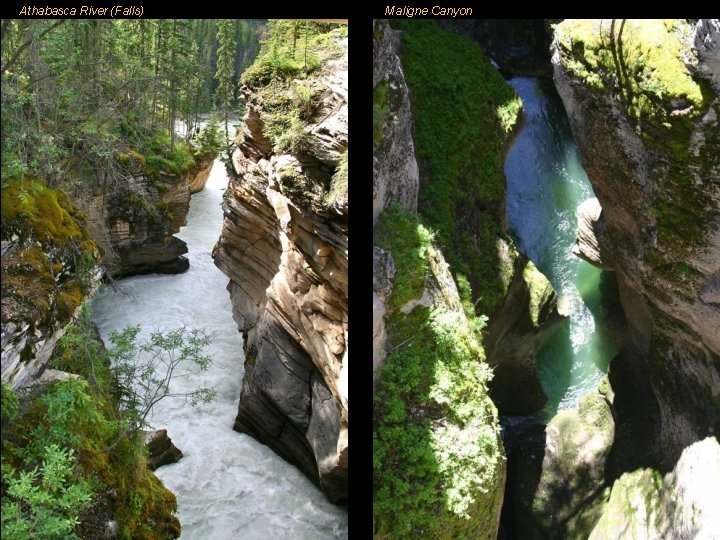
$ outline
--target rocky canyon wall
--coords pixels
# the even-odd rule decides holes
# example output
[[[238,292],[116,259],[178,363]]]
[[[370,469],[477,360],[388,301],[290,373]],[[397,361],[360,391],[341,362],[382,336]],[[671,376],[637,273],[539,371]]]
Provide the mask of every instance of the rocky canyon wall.
[[[618,472],[633,465],[655,465],[667,470],[673,466],[686,446],[720,431],[720,244],[720,161],[717,150],[720,145],[718,63],[720,44],[717,21],[605,20],[567,20],[557,26],[553,50],[554,76],[587,172],[603,211],[599,243],[603,263],[616,272],[629,328],[622,351],[610,366],[610,380],[616,393],[617,425],[614,458]]]
[[[244,335],[245,372],[235,429],[251,435],[300,468],[310,478],[318,484],[332,502],[342,503],[347,501],[348,444],[348,263],[347,192],[334,183],[347,157],[348,133],[347,38],[337,31],[331,35],[334,51],[324,64],[306,79],[289,82],[286,88],[271,88],[261,83],[244,87],[247,109],[233,158],[230,183],[224,199],[225,222],[214,256],[217,266],[228,275],[234,317]],[[313,112],[305,118],[297,144],[287,144],[275,138],[270,128],[273,103],[291,91],[295,84],[310,88],[315,101]]]

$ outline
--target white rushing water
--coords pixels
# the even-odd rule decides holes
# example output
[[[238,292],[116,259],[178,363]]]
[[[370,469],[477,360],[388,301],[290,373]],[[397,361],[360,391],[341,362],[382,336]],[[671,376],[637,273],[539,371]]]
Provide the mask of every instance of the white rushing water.
[[[141,324],[141,338],[158,329],[169,330],[181,326],[205,328],[215,334],[206,352],[214,361],[208,372],[192,379],[172,381],[171,391],[183,393],[201,386],[215,387],[218,395],[212,404],[194,407],[182,400],[165,399],[156,406],[150,423],[155,429],[167,428],[169,436],[185,456],[176,464],[161,467],[156,473],[178,499],[178,516],[182,525],[182,540],[269,539],[334,539],[347,537],[348,523],[346,510],[329,503],[323,494],[296,468],[250,437],[231,430],[238,406],[243,368],[242,338],[232,317],[226,276],[212,264],[211,251],[220,234],[222,226],[221,202],[227,179],[223,164],[216,160],[205,190],[192,197],[187,223],[178,236],[189,245],[190,271],[179,275],[152,275],[129,278],[119,282],[120,292],[108,288],[93,301],[93,318],[107,344],[110,332],[123,329],[128,324]]]

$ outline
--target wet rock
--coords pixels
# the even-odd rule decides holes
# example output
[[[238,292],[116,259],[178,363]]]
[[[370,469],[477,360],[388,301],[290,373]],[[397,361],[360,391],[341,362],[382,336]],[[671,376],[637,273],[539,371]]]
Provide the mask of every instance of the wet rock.
[[[502,414],[531,414],[538,411],[545,405],[547,398],[538,377],[537,364],[537,353],[566,319],[557,310],[557,295],[545,276],[525,256],[520,256],[513,262],[509,262],[513,267],[512,279],[503,303],[490,320],[484,341],[488,364],[494,368],[494,377],[490,384],[492,398]],[[502,252],[509,258],[509,246]]]
[[[143,431],[143,439],[149,453],[148,466],[153,471],[161,466],[178,462],[182,457],[182,453],[172,442],[171,438],[167,436],[167,429],[152,431]]]
[[[602,218],[602,208],[597,198],[593,197],[585,201],[578,206],[576,214],[578,223],[577,227],[576,242],[571,249],[573,253],[593,265],[602,269],[611,270],[612,266],[609,265],[607,253],[603,256],[600,239],[603,234],[604,224]]]

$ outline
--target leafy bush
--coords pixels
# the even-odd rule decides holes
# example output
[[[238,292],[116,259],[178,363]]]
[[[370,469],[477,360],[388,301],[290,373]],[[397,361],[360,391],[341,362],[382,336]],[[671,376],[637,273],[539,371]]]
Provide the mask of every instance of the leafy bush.
[[[401,311],[408,301],[421,297],[431,264],[432,236],[415,216],[397,208],[381,216],[376,243],[392,253],[396,268],[395,281],[388,305],[387,329],[390,341],[394,346],[386,357],[374,403],[375,430],[373,444],[374,490],[374,512],[377,538],[469,538],[481,536],[489,525],[488,521],[501,490],[497,477],[503,460],[497,429],[497,413],[487,394],[487,384],[492,374],[484,361],[484,352],[476,330],[463,313],[436,307],[417,306],[406,314]]]
[[[202,352],[210,338],[202,332],[183,329],[153,334],[147,342],[137,342],[138,327],[130,327],[114,336],[115,349],[109,352],[118,361],[131,363],[111,368],[109,355],[97,337],[88,309],[83,307],[76,323],[70,326],[60,341],[57,354],[52,360],[53,367],[77,373],[79,377],[55,382],[42,389],[42,393],[27,403],[20,414],[16,395],[3,384],[3,487],[4,491],[2,533],[11,538],[76,538],[83,526],[89,502],[107,505],[120,525],[119,538],[151,540],[177,538],[181,526],[175,516],[176,499],[147,467],[147,451],[139,431],[150,407],[167,396],[171,375],[186,376],[190,373],[177,363],[205,368],[211,360]],[[210,400],[213,393],[208,389],[200,389],[183,397],[196,402]],[[113,500],[104,499],[103,493],[115,492]]]
[[[25,540],[29,538],[60,539],[66,540],[79,538],[74,531],[80,511],[88,507],[93,499],[93,491],[88,481],[77,477],[75,469],[76,458],[72,449],[65,449],[55,443],[44,447],[42,454],[42,465],[31,470],[18,472],[9,466],[3,468],[3,483],[7,483],[7,490],[2,502],[2,537],[11,540]]]

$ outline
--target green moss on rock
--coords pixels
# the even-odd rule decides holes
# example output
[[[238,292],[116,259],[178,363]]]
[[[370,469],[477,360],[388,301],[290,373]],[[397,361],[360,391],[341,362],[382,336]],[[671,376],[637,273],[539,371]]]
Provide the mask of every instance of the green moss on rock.
[[[32,237],[45,243],[51,243],[57,246],[65,246],[73,240],[82,240],[87,238],[87,232],[83,231],[78,221],[81,215],[69,202],[66,195],[61,191],[49,188],[40,179],[23,179],[8,182],[2,189],[2,218],[3,238],[8,238],[13,234],[17,234],[22,238]]]
[[[85,227],[83,215],[70,202],[62,191],[49,188],[38,179],[9,180],[2,191],[2,239],[11,241],[12,247],[2,258],[2,277],[3,319],[28,322],[36,329],[46,325],[62,325],[68,321],[86,293],[92,285],[92,270],[99,254]]]
[[[479,312],[489,315],[500,305],[507,289],[503,289],[502,270],[496,240],[503,236],[502,220],[504,195],[503,152],[509,134],[519,119],[521,104],[519,98],[473,41],[442,29],[433,21],[397,21],[392,24],[403,31],[401,53],[407,83],[410,89],[415,130],[414,138],[417,155],[426,172],[421,178],[418,206],[420,214],[437,233],[438,241],[454,272],[466,275],[472,288]]]
[[[526,284],[529,295],[529,312],[532,323],[537,327],[539,324],[542,310],[547,306],[548,302],[555,293],[551,285],[547,279],[535,266],[529,259],[523,270],[523,278]]]
[[[440,271],[431,242],[432,237],[415,216],[396,209],[381,217],[376,243],[392,253],[397,270],[393,292],[389,299],[388,334],[395,346],[389,353],[383,367],[374,407],[375,433],[373,443],[375,537],[380,538],[489,538],[496,529],[505,471],[504,458],[498,432],[497,411],[487,395],[487,383],[491,374],[484,360],[484,351],[471,324],[463,312],[460,300],[418,305],[406,313],[408,303],[423,297],[429,274]]]
[[[683,38],[690,30],[687,21],[679,19],[569,19],[554,27],[556,40],[567,59],[566,65],[574,75],[584,81],[592,88],[602,91],[616,89],[622,97],[629,116],[639,121],[649,121],[657,125],[667,124],[666,129],[672,129],[673,124],[681,123],[700,114],[707,106],[706,95],[686,67],[684,59],[693,53],[684,46],[689,41]],[[673,115],[673,110],[686,112]]]

